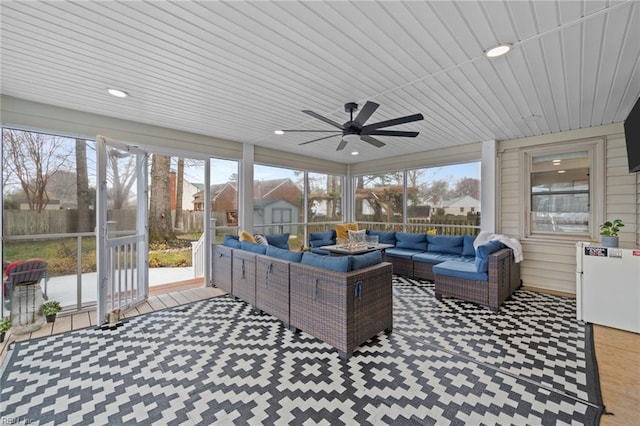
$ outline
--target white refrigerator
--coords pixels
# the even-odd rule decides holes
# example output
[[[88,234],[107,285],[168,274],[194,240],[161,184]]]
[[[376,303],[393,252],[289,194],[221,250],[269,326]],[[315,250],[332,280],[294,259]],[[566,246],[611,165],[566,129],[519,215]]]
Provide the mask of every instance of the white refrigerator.
[[[640,249],[629,249],[602,247],[595,243],[579,242],[576,245],[576,287],[577,319],[592,323],[640,333]]]

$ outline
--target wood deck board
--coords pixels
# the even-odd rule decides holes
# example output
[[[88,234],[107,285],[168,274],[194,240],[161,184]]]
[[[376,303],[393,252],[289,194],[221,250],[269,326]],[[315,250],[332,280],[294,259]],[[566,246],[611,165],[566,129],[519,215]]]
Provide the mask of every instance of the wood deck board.
[[[40,329],[35,331],[31,333],[31,338],[35,338],[47,336],[52,334],[53,324],[54,323],[45,323]]]
[[[601,425],[626,425],[637,424],[640,413],[640,376],[640,334],[633,333],[597,325],[594,328],[594,336],[596,355],[600,376],[601,390],[606,411],[613,414],[602,416]]]
[[[149,297],[148,302],[151,308],[155,311],[159,310],[167,308],[166,307],[166,306],[162,301],[161,299],[156,296],[152,296],[154,297]]]
[[[71,314],[66,316],[58,316],[53,324],[52,334],[61,333],[67,331],[72,330],[72,318]]]
[[[80,312],[82,313],[73,314],[72,317],[72,329],[74,330],[84,328],[91,326],[90,318],[88,312]]]

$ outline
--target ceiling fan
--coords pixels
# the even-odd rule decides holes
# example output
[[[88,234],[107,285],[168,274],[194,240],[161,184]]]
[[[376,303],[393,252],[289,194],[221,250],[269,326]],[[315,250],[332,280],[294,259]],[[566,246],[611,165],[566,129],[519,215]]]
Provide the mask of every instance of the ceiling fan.
[[[380,130],[382,128],[421,120],[425,117],[420,113],[366,125],[365,123],[377,109],[380,105],[374,102],[367,101],[364,106],[355,118],[353,117],[354,113],[358,109],[358,105],[354,102],[346,103],[344,107],[346,112],[350,113],[350,120],[342,124],[338,123],[321,115],[309,110],[303,110],[302,112],[340,129],[341,130],[283,130],[280,132],[328,132],[336,134],[315,139],[298,144],[304,145],[337,136],[342,135],[342,138],[336,149],[338,151],[344,149],[350,139],[359,136],[360,139],[379,148],[386,144],[372,136],[415,137],[420,133],[412,131]]]

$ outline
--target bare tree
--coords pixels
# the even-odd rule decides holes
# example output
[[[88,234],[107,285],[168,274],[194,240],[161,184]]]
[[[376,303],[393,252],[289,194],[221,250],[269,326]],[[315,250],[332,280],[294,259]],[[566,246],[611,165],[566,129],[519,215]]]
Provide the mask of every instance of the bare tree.
[[[426,194],[431,204],[435,207],[439,207],[441,202],[446,199],[449,195],[449,182],[446,180],[433,180],[429,186],[426,192]]]
[[[15,177],[24,194],[30,210],[41,211],[48,205],[49,199],[46,189],[49,179],[59,171],[67,169],[71,166],[72,149],[64,138],[32,132],[4,129],[3,133],[4,153],[6,160],[4,164],[5,170],[5,186],[8,182],[9,177]]]
[[[107,147],[107,179],[111,184],[111,189],[107,195],[113,203],[112,208],[118,210],[123,208],[128,200],[132,185],[136,180],[136,157],[120,150],[116,148]]]
[[[454,196],[459,197],[467,196],[467,195],[479,200],[480,194],[480,179],[465,177],[467,178],[462,178],[456,182],[455,187],[453,191]]]
[[[172,226],[170,196],[170,173],[171,157],[154,154],[152,158],[151,169],[150,201],[149,206],[149,242],[163,242],[176,240],[176,236]]]
[[[91,226],[89,206],[89,190],[87,164],[86,145],[86,141],[82,139],[76,139],[75,143],[76,147],[76,177],[77,181],[76,185],[77,197],[77,209],[78,213],[77,232],[87,232],[91,230]]]

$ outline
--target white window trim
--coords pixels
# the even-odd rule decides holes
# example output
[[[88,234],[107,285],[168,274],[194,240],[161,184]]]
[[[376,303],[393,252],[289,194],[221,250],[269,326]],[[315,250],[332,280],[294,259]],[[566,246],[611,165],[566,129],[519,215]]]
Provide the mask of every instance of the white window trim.
[[[522,186],[521,190],[520,209],[522,213],[520,229],[521,239],[533,241],[540,240],[562,242],[574,242],[587,240],[598,241],[599,230],[598,226],[604,219],[605,177],[604,171],[605,155],[605,138],[593,138],[565,143],[559,148],[558,144],[528,148],[520,150],[520,165]],[[589,234],[538,233],[532,234],[530,220],[531,198],[531,161],[533,157],[572,152],[588,150],[590,162],[589,189],[590,214],[589,225]]]

